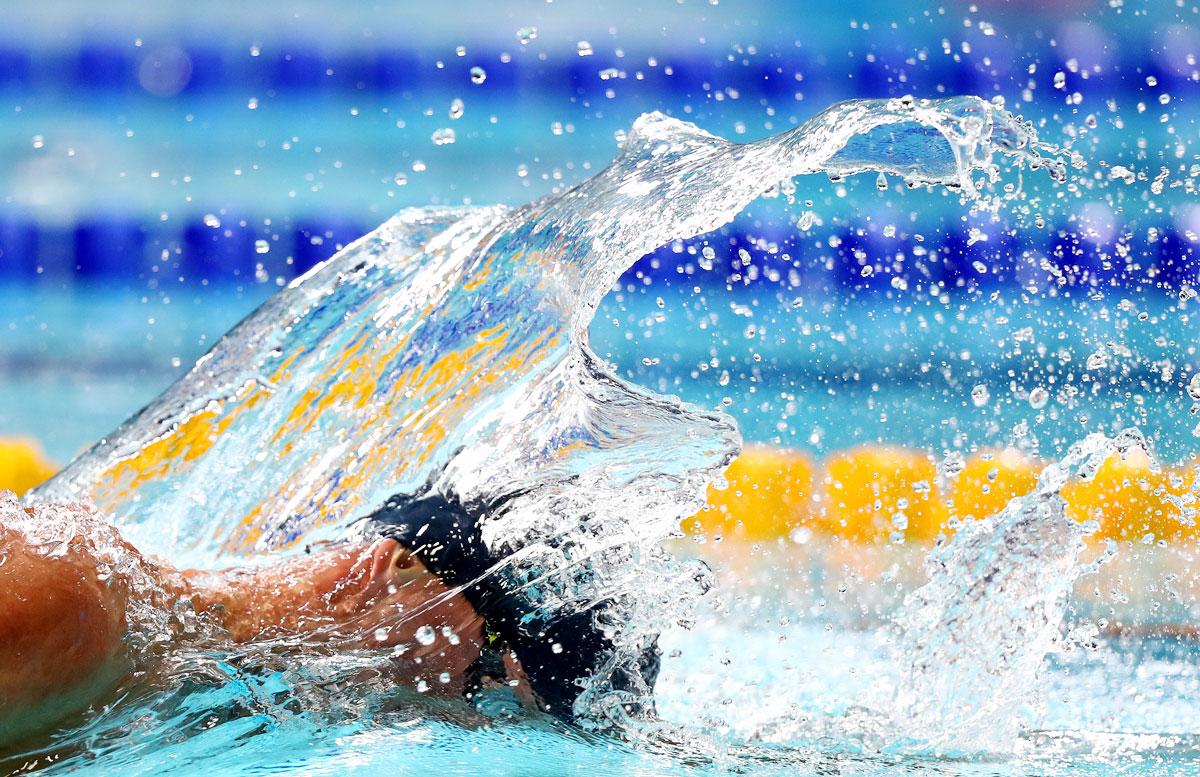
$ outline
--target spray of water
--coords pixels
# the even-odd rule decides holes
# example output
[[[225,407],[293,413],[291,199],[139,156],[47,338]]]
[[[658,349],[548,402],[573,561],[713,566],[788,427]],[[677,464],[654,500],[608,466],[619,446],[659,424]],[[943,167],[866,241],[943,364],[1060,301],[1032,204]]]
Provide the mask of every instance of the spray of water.
[[[733,420],[623,382],[588,348],[587,328],[602,297],[631,262],[661,245],[716,229],[781,181],[819,171],[838,177],[869,170],[901,176],[913,185],[947,185],[983,202],[997,173],[996,159],[1063,172],[1029,128],[1002,109],[976,99],[857,101],[834,106],[789,132],[751,144],[735,144],[658,113],[637,120],[616,160],[599,175],[558,195],[518,208],[436,208],[404,211],[286,289],[232,330],[184,378],[37,492],[39,499],[90,498],[138,545],[194,565],[216,565],[346,535],[348,524],[395,494],[429,485],[471,501],[518,493],[507,512],[484,527],[485,539],[528,584],[525,591],[541,609],[590,609],[617,646],[607,668],[627,663],[666,624],[691,618],[687,604],[706,584],[702,568],[672,560],[659,546],[703,501],[704,487],[740,450]],[[579,701],[576,712],[605,715],[612,705],[601,678]],[[914,669],[915,683],[934,681]]]
[[[1034,492],[1012,500],[1001,512],[984,520],[964,523],[953,539],[935,550],[927,560],[928,582],[910,595],[897,620],[901,630],[897,653],[903,671],[893,705],[906,736],[891,743],[892,749],[948,754],[1011,751],[1023,722],[1021,712],[1037,705],[1038,679],[1046,657],[1058,643],[1068,597],[1078,577],[1098,562],[1080,560],[1085,538],[1096,527],[1069,518],[1060,492],[1072,479],[1090,480],[1107,457],[1146,448],[1139,432],[1130,430],[1112,438],[1096,433],[1075,444],[1063,459],[1044,468]]]

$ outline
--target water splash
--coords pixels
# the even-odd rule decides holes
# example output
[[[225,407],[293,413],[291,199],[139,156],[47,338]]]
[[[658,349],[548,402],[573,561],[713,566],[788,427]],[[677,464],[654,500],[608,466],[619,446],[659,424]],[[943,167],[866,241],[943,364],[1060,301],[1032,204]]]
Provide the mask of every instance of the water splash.
[[[1001,512],[984,520],[963,522],[953,539],[936,549],[927,560],[928,582],[909,596],[897,620],[903,632],[896,653],[904,669],[893,704],[906,736],[893,742],[890,749],[945,754],[1011,751],[1023,723],[1021,711],[1037,704],[1038,679],[1047,655],[1057,646],[1069,595],[1078,577],[1096,565],[1097,561],[1080,562],[1085,537],[1097,527],[1069,518],[1061,491],[1072,479],[1090,480],[1108,456],[1146,449],[1140,432],[1129,430],[1113,438],[1094,433],[1073,446],[1064,458],[1044,468],[1034,492],[1012,500]]]
[[[983,202],[1000,153],[1016,165],[1060,167],[1026,124],[978,97],[937,101],[854,101],[833,106],[797,129],[755,143],[738,145],[656,112],[636,121],[617,160],[597,176],[563,193],[520,208],[429,208],[402,212],[280,293],[231,331],[184,378],[37,492],[38,498],[92,498],[136,544],[192,565],[213,565],[345,535],[351,520],[379,506],[387,497],[426,485],[471,500],[521,493],[504,514],[484,527],[487,542],[512,554],[509,561],[541,608],[590,608],[618,646],[608,668],[627,662],[670,617],[687,622],[687,602],[706,585],[702,569],[670,559],[658,544],[703,503],[704,486],[737,454],[741,442],[732,420],[619,380],[590,350],[586,330],[605,292],[634,260],[668,242],[717,229],[782,180],[816,171],[839,177],[868,170],[898,175],[914,185],[947,184]],[[611,702],[600,683],[578,703],[589,713]]]

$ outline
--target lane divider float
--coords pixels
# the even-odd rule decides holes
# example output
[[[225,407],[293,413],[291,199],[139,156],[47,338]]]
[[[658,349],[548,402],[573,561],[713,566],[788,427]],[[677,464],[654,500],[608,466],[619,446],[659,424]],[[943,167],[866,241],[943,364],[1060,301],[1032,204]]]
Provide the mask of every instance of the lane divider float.
[[[927,452],[896,446],[880,445],[862,446],[832,454],[819,465],[805,453],[750,444],[725,472],[725,484],[710,487],[707,507],[682,523],[686,534],[755,542],[814,535],[834,537],[858,543],[931,542],[952,531],[958,522],[980,519],[998,512],[1014,497],[1030,493],[1044,464],[1015,449],[984,450],[971,455],[953,478],[939,478],[935,459]],[[1091,481],[1072,481],[1062,492],[1069,516],[1079,521],[1094,521],[1100,526],[1092,538],[1142,542],[1175,541],[1200,536],[1194,520],[1200,488],[1200,464],[1156,468],[1144,453],[1134,450],[1124,457],[1110,455]]]

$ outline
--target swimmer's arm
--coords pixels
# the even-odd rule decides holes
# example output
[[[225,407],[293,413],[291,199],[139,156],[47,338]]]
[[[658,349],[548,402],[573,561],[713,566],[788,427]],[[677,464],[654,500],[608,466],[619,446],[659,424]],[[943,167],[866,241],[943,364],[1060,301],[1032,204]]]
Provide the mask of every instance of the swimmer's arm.
[[[50,557],[30,550],[20,539],[0,528],[0,644],[0,747],[47,729],[70,714],[84,709],[96,698],[114,686],[128,670],[128,658],[124,649],[126,601],[120,586],[109,585],[97,578],[95,569],[76,559]]]
[[[442,671],[460,677],[482,648],[482,630],[477,615],[463,597],[453,595],[393,540],[385,540],[368,547],[336,547],[261,568],[228,570],[220,572],[182,571],[145,559],[126,543],[126,549],[158,583],[165,600],[155,604],[183,601],[238,643],[271,638],[318,640],[352,648],[412,645],[406,657],[420,660],[420,669],[432,686]],[[124,639],[127,626],[128,586],[120,579],[100,580],[96,559],[86,556],[56,557],[28,549],[17,535],[0,527],[0,748],[47,729],[94,702],[126,676],[132,666]],[[421,625],[458,635],[455,641],[439,638],[434,645],[422,645],[414,637]],[[419,620],[407,615],[420,612]]]
[[[396,549],[388,545],[385,550],[342,544],[260,567],[235,568],[212,571],[188,569],[179,574],[176,589],[189,598],[193,609],[206,616],[235,642],[243,643],[279,637],[321,638],[334,636],[375,598],[385,592],[387,580],[382,569],[395,561]]]
[[[128,582],[117,577],[101,580],[97,560],[80,548],[60,557],[30,548],[22,536],[0,525],[0,748],[49,729],[73,713],[84,710],[127,675],[132,665],[126,646]],[[114,537],[157,584],[163,597],[158,606],[183,601],[237,643],[272,637],[335,636],[373,599],[385,591],[388,578],[381,567],[395,563],[398,555],[394,547],[363,549],[339,548],[261,568],[206,572],[174,569],[168,564],[149,561],[126,542]]]
[[[288,642],[320,643],[328,647],[374,650],[400,648],[393,658],[396,682],[417,685],[422,680],[437,691],[458,692],[467,668],[479,656],[483,645],[482,622],[467,598],[450,590],[395,540],[386,539],[367,545],[341,545],[328,547],[261,567],[207,572],[190,570],[181,573],[190,590],[192,605],[199,612],[206,613],[237,643],[278,639]],[[416,637],[422,627],[436,635],[432,644]],[[440,678],[445,674],[452,678],[449,683]]]

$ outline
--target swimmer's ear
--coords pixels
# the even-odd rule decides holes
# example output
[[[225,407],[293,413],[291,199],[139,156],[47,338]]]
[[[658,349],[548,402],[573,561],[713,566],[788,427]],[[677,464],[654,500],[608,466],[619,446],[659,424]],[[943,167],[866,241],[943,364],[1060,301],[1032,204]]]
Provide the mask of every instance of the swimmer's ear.
[[[370,577],[374,580],[392,575],[396,569],[408,569],[414,565],[414,557],[410,550],[400,545],[395,539],[385,538],[376,542],[371,549],[371,556]]]

